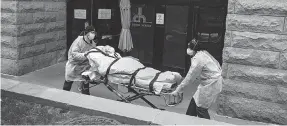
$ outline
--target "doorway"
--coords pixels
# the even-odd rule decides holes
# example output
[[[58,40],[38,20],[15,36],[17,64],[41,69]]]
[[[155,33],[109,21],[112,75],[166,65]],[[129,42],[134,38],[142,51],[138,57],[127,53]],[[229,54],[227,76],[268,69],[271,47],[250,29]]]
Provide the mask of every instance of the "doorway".
[[[227,0],[162,0],[158,1],[152,0],[131,0],[131,33],[134,47],[130,55],[139,59],[146,66],[151,67],[163,71],[174,71],[179,72],[183,77],[188,72],[190,65],[190,58],[186,53],[187,43],[194,38],[199,39],[199,45],[211,53],[220,64],[222,64],[222,52],[224,45],[225,21],[227,10]],[[84,2],[80,0],[69,0],[67,4],[67,46],[68,49],[73,41],[85,27],[85,22],[92,24],[100,34],[120,34],[121,28],[119,1],[109,0],[87,0]],[[111,19],[99,19],[98,17],[99,9],[110,9],[111,13]],[[75,9],[86,9],[85,19],[79,19],[75,18]],[[119,37],[113,37],[113,39],[105,42],[106,44],[110,45],[120,52],[118,48]]]

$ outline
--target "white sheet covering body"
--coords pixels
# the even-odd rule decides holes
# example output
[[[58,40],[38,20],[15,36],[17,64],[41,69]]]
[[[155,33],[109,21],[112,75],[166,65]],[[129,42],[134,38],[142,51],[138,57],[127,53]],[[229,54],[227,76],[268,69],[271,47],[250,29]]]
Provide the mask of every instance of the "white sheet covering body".
[[[145,66],[142,64],[137,60],[133,58],[129,57],[124,57],[119,59],[116,63],[114,63],[110,69],[109,75],[108,76],[108,80],[113,83],[129,83],[130,81],[131,75],[124,75],[126,74],[130,74],[134,73],[137,69],[142,68]],[[97,52],[91,52],[87,57],[91,66],[90,71],[92,71],[101,75],[101,77],[105,75],[107,70],[110,65],[115,59],[115,58],[110,57],[106,56],[101,53]],[[175,72],[167,71],[166,72],[162,72],[158,77],[153,86],[154,87],[154,91],[157,95],[158,94],[162,91],[162,89],[170,90],[172,85],[176,83],[178,84],[182,81],[182,77],[179,73]],[[147,68],[140,70],[135,77],[135,81],[132,83],[136,85],[136,86],[144,88],[149,89],[149,85],[155,76],[159,71],[155,69],[148,67]],[[89,75],[91,79],[95,79],[95,77],[99,77],[94,75]],[[125,73],[123,74],[114,74],[116,73]],[[92,49],[91,51],[97,51],[93,49]]]

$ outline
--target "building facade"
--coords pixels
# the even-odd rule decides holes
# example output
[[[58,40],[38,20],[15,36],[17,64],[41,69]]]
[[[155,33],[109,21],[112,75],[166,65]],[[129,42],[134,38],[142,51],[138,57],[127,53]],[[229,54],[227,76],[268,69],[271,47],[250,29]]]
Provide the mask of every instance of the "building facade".
[[[217,113],[222,115],[249,120],[281,124],[287,124],[287,4],[286,0],[190,0],[131,0],[132,5],[131,10],[132,14],[131,31],[135,47],[130,55],[139,58],[145,65],[164,70],[173,70],[183,73],[187,71],[189,67],[189,61],[185,53],[187,42],[194,38],[200,39],[202,46],[206,46],[211,53],[222,65],[225,80],[223,91],[218,98],[216,102],[218,103]],[[36,70],[41,69],[66,60],[66,53],[73,40],[84,27],[86,22],[95,26],[97,30],[105,34],[118,34],[120,31],[120,15],[118,5],[118,1],[108,0],[104,1],[98,0],[1,0],[1,73],[6,74],[19,76]],[[99,20],[98,9],[111,9],[111,19]],[[75,9],[86,9],[84,17],[75,18]],[[107,43],[117,48],[118,37],[116,37]],[[163,23],[160,19],[160,15],[164,15]]]
[[[67,41],[66,34],[66,0],[35,0],[31,1],[23,0],[2,0],[1,3],[1,73],[19,76],[42,68],[47,67],[65,60],[66,45]]]
[[[229,0],[228,7],[228,12],[226,22],[226,32],[223,56],[223,65],[225,81],[223,91],[218,101],[219,103],[218,113],[224,115],[233,117],[272,123],[287,124],[287,63],[287,28],[287,1],[283,0]]]

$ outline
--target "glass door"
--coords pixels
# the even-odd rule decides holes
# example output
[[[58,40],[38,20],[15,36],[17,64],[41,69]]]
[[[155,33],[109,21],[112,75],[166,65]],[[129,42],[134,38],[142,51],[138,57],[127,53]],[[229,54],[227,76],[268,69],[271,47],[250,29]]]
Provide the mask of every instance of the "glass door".
[[[141,4],[132,4],[131,7],[131,33],[134,47],[131,52],[131,56],[138,58],[140,62],[147,66],[152,66],[152,61],[153,55],[154,49],[153,51],[154,29],[154,25],[153,23],[155,18],[155,14],[154,12],[155,8],[153,5]]]
[[[188,12],[189,8],[188,6],[172,5],[167,5],[166,8],[165,29],[165,34],[163,50],[163,62],[162,60],[163,69],[166,70],[176,71],[183,74],[184,70],[185,70],[186,56],[186,50],[187,36],[188,16]]]

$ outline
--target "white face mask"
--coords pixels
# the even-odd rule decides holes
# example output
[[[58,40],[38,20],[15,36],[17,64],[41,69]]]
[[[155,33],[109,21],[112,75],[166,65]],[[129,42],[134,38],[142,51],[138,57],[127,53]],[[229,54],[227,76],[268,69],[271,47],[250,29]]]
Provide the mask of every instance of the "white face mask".
[[[193,56],[194,52],[194,50],[192,50],[189,48],[186,50],[187,54],[188,55]]]

